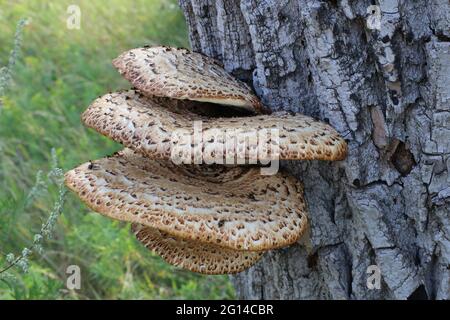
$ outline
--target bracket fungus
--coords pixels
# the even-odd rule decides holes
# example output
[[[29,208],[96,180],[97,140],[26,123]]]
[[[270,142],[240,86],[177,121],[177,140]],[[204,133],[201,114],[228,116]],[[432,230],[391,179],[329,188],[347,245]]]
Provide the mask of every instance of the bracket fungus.
[[[66,185],[80,197],[91,209],[108,217],[132,223],[132,231],[141,243],[171,264],[196,272],[207,274],[239,273],[258,261],[267,250],[288,246],[298,241],[305,232],[307,224],[307,212],[302,185],[297,179],[282,172],[266,175],[261,174],[260,166],[223,163],[189,164],[177,163],[173,158],[174,150],[182,146],[195,149],[199,142],[180,138],[180,131],[195,136],[195,122],[201,122],[202,146],[196,151],[203,153],[218,145],[221,149],[220,157],[254,160],[262,154],[252,154],[262,141],[246,140],[250,136],[276,129],[277,135],[269,138],[269,145],[278,147],[276,154],[265,149],[268,159],[315,160],[343,160],[347,152],[347,144],[332,127],[307,116],[276,113],[268,115],[243,116],[239,113],[225,116],[220,112],[210,112],[211,103],[225,105],[211,108],[216,110],[235,109],[260,113],[266,110],[247,85],[233,78],[215,61],[205,56],[182,49],[156,47],[130,50],[114,60],[114,65],[138,89],[108,94],[97,99],[83,114],[82,119],[85,125],[124,145],[125,149],[109,157],[85,163],[65,174]],[[238,142],[230,148],[226,141],[230,137]],[[239,143],[243,138],[244,150]],[[188,157],[196,157],[195,151]]]
[[[134,223],[132,226],[132,230],[136,237],[144,246],[158,254],[169,263],[176,266],[196,272],[206,274],[229,274],[241,272],[256,263],[262,256],[265,251],[245,251],[235,250],[218,246],[210,243],[200,243],[196,241],[175,237],[158,229]]]
[[[172,159],[176,150],[194,151],[190,144],[195,144],[210,154],[214,152],[218,153],[217,157],[210,156],[208,164],[215,163],[222,164],[224,159],[236,159],[248,160],[252,163],[262,158],[257,146],[267,144],[266,157],[270,159],[276,158],[280,160],[327,160],[334,161],[344,159],[347,152],[347,144],[331,126],[304,115],[290,115],[286,113],[279,113],[249,117],[213,118],[199,115],[185,108],[177,108],[163,100],[144,96],[135,90],[121,92],[108,94],[97,99],[82,115],[83,122],[100,133],[148,157],[160,159]],[[196,127],[192,124],[196,121],[201,123],[199,135],[202,141],[194,141]],[[195,152],[190,152],[186,163],[191,163],[196,156]]]
[[[220,166],[178,165],[166,160],[154,160],[140,155],[130,149],[125,149],[112,156],[84,164],[66,173],[66,181],[69,188],[78,193],[81,199],[93,210],[114,219],[138,223],[155,228],[180,238],[206,243],[210,243],[236,250],[266,250],[286,246],[298,240],[306,226],[306,206],[303,197],[303,188],[300,182],[292,177],[280,172],[274,175],[261,175],[258,166]]]
[[[125,78],[144,94],[151,96],[156,96],[207,102],[243,108],[258,113],[267,111],[252,91],[249,86],[233,77],[223,69],[219,62],[207,56],[181,48],[161,47],[146,47],[129,50],[113,60],[113,64]]]

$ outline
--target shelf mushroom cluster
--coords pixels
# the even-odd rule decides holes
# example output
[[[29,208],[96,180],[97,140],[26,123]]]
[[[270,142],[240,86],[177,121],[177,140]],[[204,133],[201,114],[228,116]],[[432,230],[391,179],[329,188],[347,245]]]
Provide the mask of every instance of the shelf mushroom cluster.
[[[105,95],[92,103],[81,117],[85,125],[122,144],[126,148],[111,156],[86,163],[66,173],[66,184],[93,210],[111,218],[132,223],[132,231],[140,242],[171,264],[196,272],[207,274],[239,273],[258,261],[267,250],[284,247],[296,242],[303,234],[307,225],[307,210],[303,194],[303,186],[299,181],[283,172],[267,175],[262,174],[259,166],[222,163],[222,159],[243,159],[248,162],[258,160],[258,140],[244,139],[246,143],[240,144],[242,138],[266,130],[277,129],[277,137],[269,140],[270,145],[277,145],[278,151],[275,155],[266,149],[267,159],[316,160],[343,160],[347,152],[346,143],[332,127],[306,116],[283,113],[270,114],[247,85],[228,74],[218,62],[206,56],[183,49],[164,47],[147,47],[129,50],[112,62],[122,75],[134,85],[134,89]],[[208,164],[177,163],[172,157],[183,149],[184,160],[194,160],[209,150],[216,153],[215,162]],[[194,124],[200,122],[201,142],[181,138],[177,132],[185,132],[189,138],[196,134]],[[239,143],[228,144],[226,137]]]

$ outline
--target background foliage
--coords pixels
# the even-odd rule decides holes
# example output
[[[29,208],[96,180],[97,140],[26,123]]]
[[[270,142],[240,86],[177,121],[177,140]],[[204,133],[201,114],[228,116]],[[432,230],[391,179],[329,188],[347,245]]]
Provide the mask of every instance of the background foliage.
[[[92,131],[84,128],[80,121],[80,114],[96,97],[110,91],[129,87],[111,65],[110,61],[123,51],[138,46],[159,44],[187,46],[187,35],[184,21],[176,2],[164,0],[103,0],[78,1],[0,0],[0,66],[7,65],[13,43],[16,24],[23,17],[32,18],[24,30],[22,52],[12,71],[12,84],[1,99],[0,114],[0,267],[6,264],[5,253],[18,252],[33,243],[33,235],[39,232],[42,224],[47,219],[58,196],[58,189],[54,186],[40,189],[31,204],[27,205],[27,195],[35,183],[37,171],[49,172],[52,166],[51,149],[55,149],[60,167],[67,170],[81,163],[107,155],[119,150],[120,146]],[[224,299],[234,297],[234,292],[226,276],[201,276],[171,267],[141,246],[130,233],[128,224],[110,220],[90,211],[72,195],[68,194],[62,216],[58,219],[53,239],[44,242],[42,255],[34,254],[31,258],[28,274],[13,268],[14,277],[0,280],[0,299],[164,299],[168,298],[211,299]],[[82,272],[82,290],[70,291],[65,288],[67,265],[78,264]],[[67,7],[74,3],[81,7],[81,30],[66,29]]]

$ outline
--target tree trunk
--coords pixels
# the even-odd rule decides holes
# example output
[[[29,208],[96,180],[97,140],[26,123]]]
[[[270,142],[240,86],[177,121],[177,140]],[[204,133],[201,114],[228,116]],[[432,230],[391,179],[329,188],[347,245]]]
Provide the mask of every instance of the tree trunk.
[[[281,166],[303,181],[309,209],[310,235],[296,245],[267,253],[259,264],[233,278],[239,297],[247,299],[404,299],[409,298],[450,299],[450,21],[450,5],[448,0],[388,0],[382,1],[346,0],[324,1],[312,0],[179,0],[189,26],[192,49],[222,61],[229,72],[253,86],[263,103],[273,110],[286,110],[310,115],[328,122],[345,137],[350,147],[347,160],[337,163],[284,161]],[[376,267],[381,273],[381,288],[376,288]]]

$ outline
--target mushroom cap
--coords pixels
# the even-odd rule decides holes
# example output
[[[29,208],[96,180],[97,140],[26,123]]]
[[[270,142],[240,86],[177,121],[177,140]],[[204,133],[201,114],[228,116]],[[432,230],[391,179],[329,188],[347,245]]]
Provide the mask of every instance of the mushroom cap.
[[[192,147],[195,121],[201,121],[203,151],[201,156],[214,160],[206,163],[223,163],[223,159],[266,160],[343,160],[347,154],[347,145],[345,141],[331,126],[304,115],[275,114],[250,117],[220,118],[212,118],[198,115],[185,108],[174,106],[171,100],[143,96],[138,92],[134,90],[108,94],[99,98],[83,113],[82,120],[89,127],[93,128],[102,134],[148,157],[159,159],[169,159],[180,150],[185,150],[189,152],[186,163],[191,163],[196,155]],[[269,135],[262,135],[267,140],[260,140],[255,138],[265,132]],[[188,139],[180,137],[176,132],[185,132]],[[258,152],[258,147],[265,147],[266,153]],[[236,138],[230,145],[228,137]],[[219,153],[211,157],[208,151]],[[271,135],[274,129],[278,135]],[[255,139],[245,139],[253,136]]]
[[[224,70],[222,66],[215,60],[202,54],[183,49],[164,47],[147,47],[133,49],[123,53],[117,58],[113,60],[113,64],[125,78],[146,95],[185,99],[219,104],[236,106],[259,113],[266,112],[259,100],[254,94],[248,85],[236,79]]]
[[[167,262],[175,266],[203,274],[231,274],[240,272],[250,267],[258,261],[264,253],[264,251],[240,251],[222,247],[212,244],[206,244],[196,241],[178,238],[157,229],[134,223],[132,226],[132,231],[136,237],[144,246],[158,254]]]
[[[252,166],[207,166],[185,165],[177,166],[170,161],[147,159],[128,148],[112,156],[86,163],[66,173],[65,178],[66,185],[73,191],[93,210],[111,218],[137,223],[155,228],[179,238],[213,244],[239,250],[267,250],[289,245],[297,241],[303,233],[307,224],[306,207],[303,195],[303,187],[299,181],[292,177],[280,172],[275,175],[265,176],[260,174],[260,168]]]

